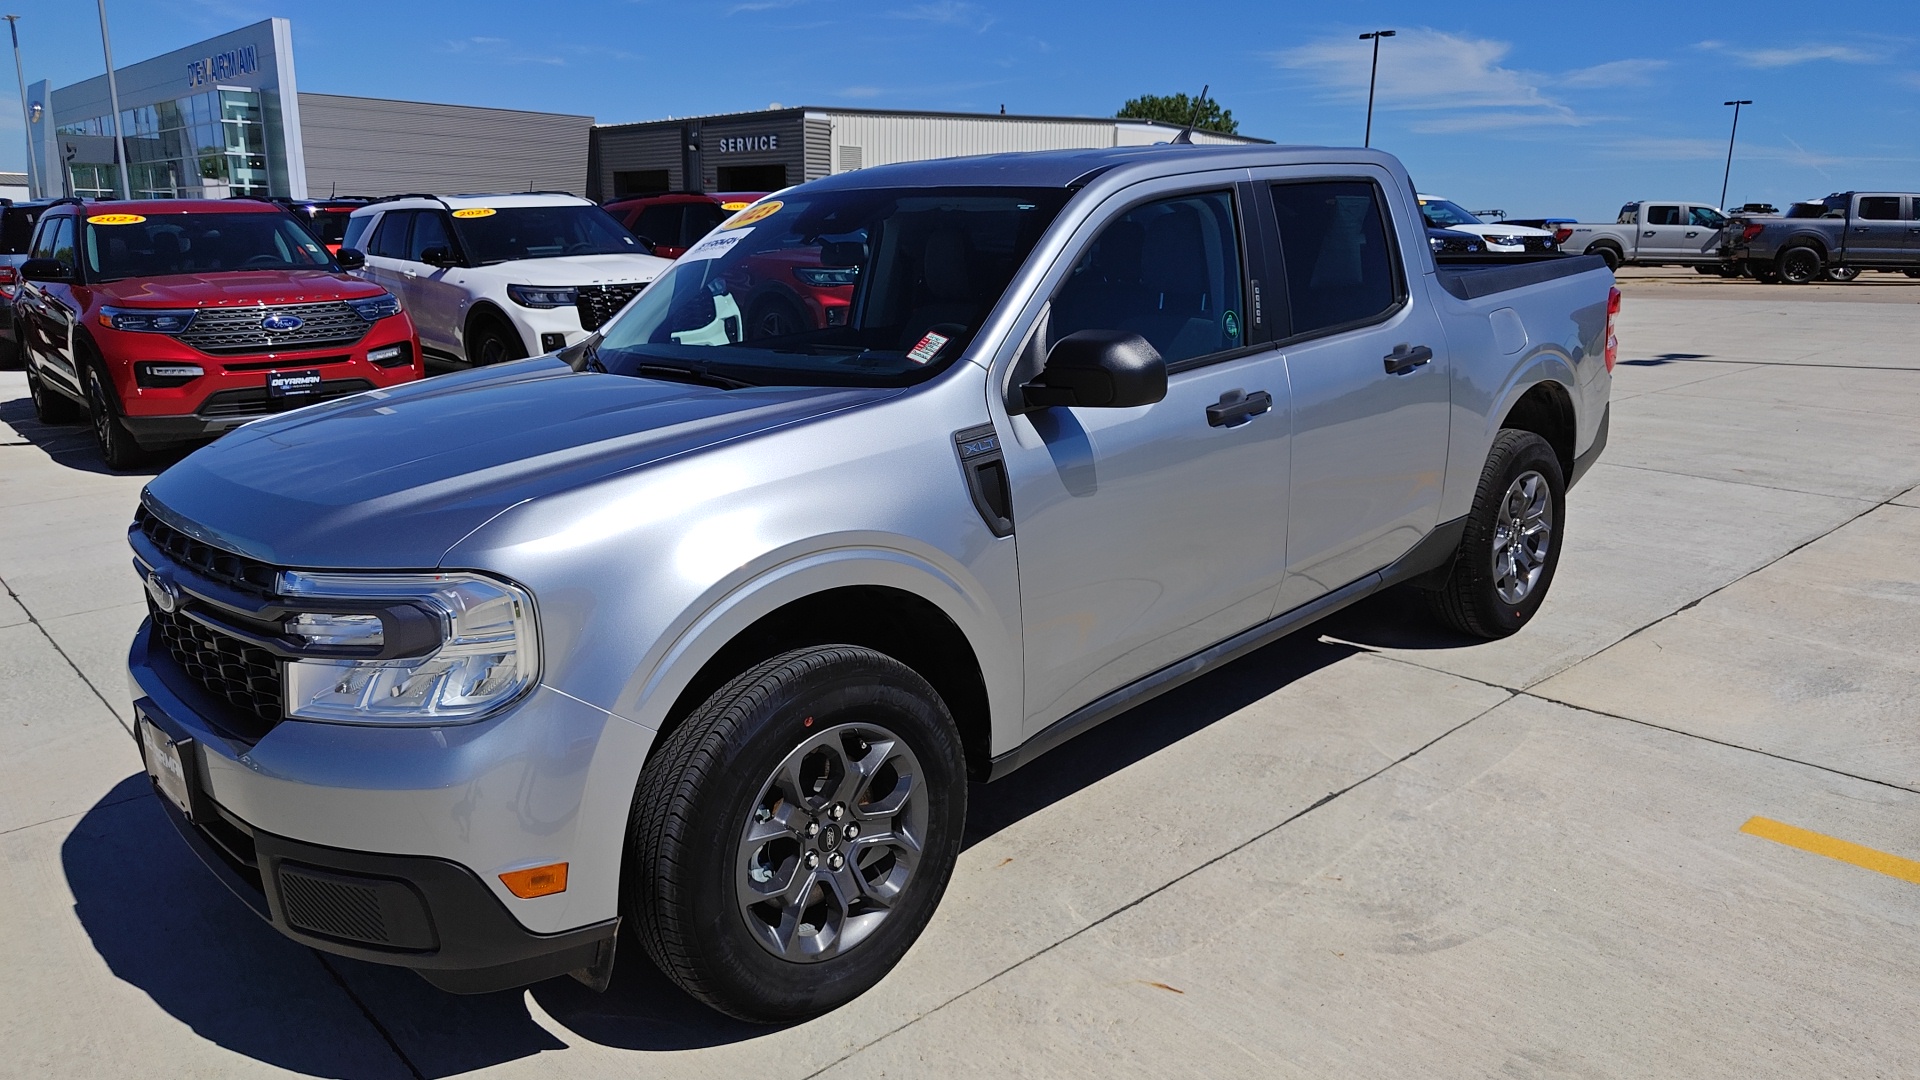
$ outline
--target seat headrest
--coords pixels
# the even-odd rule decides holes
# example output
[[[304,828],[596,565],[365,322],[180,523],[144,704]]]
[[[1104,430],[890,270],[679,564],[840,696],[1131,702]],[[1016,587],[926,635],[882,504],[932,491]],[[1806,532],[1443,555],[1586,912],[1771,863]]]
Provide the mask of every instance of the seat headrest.
[[[1188,207],[1176,207],[1170,212],[1153,219],[1146,228],[1142,253],[1143,280],[1150,290],[1166,294],[1198,294],[1207,292],[1209,287],[1205,246],[1198,214]]]
[[[922,279],[929,292],[938,300],[956,300],[969,299],[973,293],[967,239],[963,232],[953,229],[944,229],[929,234],[923,257]]]

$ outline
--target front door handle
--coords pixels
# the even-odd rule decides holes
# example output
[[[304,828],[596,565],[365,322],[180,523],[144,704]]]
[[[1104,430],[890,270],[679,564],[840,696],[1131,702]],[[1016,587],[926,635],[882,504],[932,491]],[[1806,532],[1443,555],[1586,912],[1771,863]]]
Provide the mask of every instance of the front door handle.
[[[1206,410],[1207,420],[1210,426],[1232,428],[1248,422],[1254,417],[1268,412],[1273,404],[1271,395],[1263,390],[1246,393],[1238,389],[1224,392],[1218,403],[1208,406]]]
[[[1430,347],[1401,344],[1394,351],[1383,358],[1385,370],[1389,375],[1400,375],[1409,372],[1432,361],[1434,354]]]

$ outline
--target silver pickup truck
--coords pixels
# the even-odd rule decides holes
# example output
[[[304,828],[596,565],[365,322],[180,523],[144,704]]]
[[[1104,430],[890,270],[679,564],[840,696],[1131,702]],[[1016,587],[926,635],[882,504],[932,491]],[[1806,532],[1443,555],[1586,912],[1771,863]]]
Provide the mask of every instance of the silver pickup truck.
[[[1816,202],[1795,204],[1785,216],[1738,216],[1726,231],[1723,255],[1731,266],[1765,283],[1805,284],[1825,279],[1848,280],[1864,269],[1899,271],[1920,277],[1920,195],[1879,192],[1839,192]]]
[[[1645,266],[1673,265],[1692,266],[1704,273],[1720,271],[1723,266],[1721,233],[1728,220],[1718,207],[1681,200],[1647,200],[1624,204],[1613,224],[1578,223],[1571,226],[1572,234],[1562,247],[1565,251],[1600,256],[1612,270],[1624,265]]]
[[[773,1022],[825,1012],[874,985],[929,921],[959,854],[969,780],[996,778],[1138,703],[1391,585],[1424,589],[1438,616],[1468,638],[1513,634],[1539,610],[1562,552],[1567,492],[1605,445],[1618,294],[1600,259],[1563,258],[1494,267],[1435,267],[1407,172],[1388,154],[1361,150],[1163,146],[947,160],[864,169],[780,192],[740,212],[688,252],[596,336],[561,353],[366,393],[249,424],[150,482],[128,535],[151,607],[129,654],[139,745],[164,807],[205,863],[278,930],[317,949],[415,969],[442,989],[474,993],[567,974],[604,987],[622,933],[694,997],[738,1017]],[[758,337],[738,298],[771,275],[838,297],[798,332]]]

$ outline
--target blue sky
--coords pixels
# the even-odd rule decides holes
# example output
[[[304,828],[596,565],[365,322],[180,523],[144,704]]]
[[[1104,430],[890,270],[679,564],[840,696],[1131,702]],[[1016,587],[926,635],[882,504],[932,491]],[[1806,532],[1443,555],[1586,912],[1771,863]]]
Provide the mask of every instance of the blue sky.
[[[126,64],[274,14],[293,20],[299,84],[304,90],[586,113],[608,122],[763,108],[771,103],[1106,115],[1136,93],[1194,92],[1207,83],[1249,133],[1287,143],[1356,144],[1362,135],[1369,51],[1357,32],[1390,26],[1401,34],[1383,44],[1374,143],[1403,157],[1424,190],[1518,215],[1611,219],[1621,202],[1642,197],[1717,199],[1733,98],[1756,100],[1743,114],[1728,200],[1785,202],[1847,188],[1920,189],[1920,2],[1888,0],[1841,3],[1550,3],[1497,0],[1325,4],[1209,2],[1005,3],[994,0],[797,0],[407,1],[385,4],[232,0],[108,0],[117,60]],[[61,85],[97,74],[102,64],[94,5],[80,0],[17,0],[28,75]],[[21,169],[24,156],[17,108],[0,108],[0,168]]]

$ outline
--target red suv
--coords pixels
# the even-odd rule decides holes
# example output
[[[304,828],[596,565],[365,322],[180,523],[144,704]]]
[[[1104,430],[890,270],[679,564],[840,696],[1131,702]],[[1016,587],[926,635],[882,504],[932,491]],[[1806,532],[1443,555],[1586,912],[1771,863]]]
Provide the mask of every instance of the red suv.
[[[728,289],[744,300],[745,331],[750,338],[764,339],[844,325],[852,296],[856,272],[852,267],[822,266],[819,247],[767,252],[736,267]],[[616,199],[603,207],[637,236],[652,244],[655,255],[676,259],[729,218],[767,196],[759,193],[667,193]]]
[[[25,264],[15,312],[27,380],[38,417],[48,423],[90,418],[104,461],[115,469],[135,465],[148,451],[213,438],[258,416],[421,377],[416,330],[390,292],[347,274],[353,255],[339,262],[285,209],[268,201],[178,200],[99,203],[64,200],[42,214]]]

